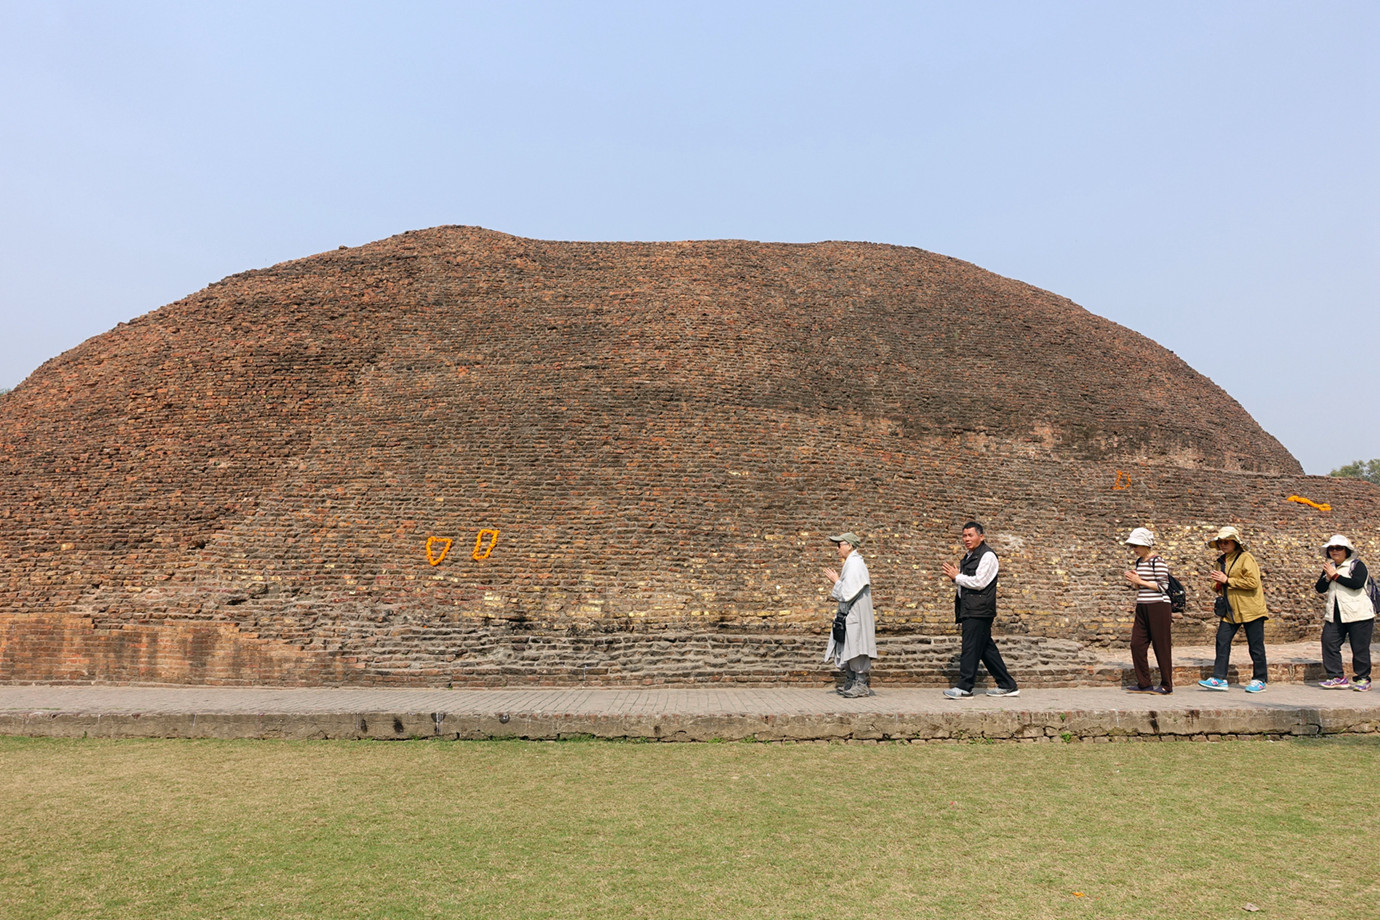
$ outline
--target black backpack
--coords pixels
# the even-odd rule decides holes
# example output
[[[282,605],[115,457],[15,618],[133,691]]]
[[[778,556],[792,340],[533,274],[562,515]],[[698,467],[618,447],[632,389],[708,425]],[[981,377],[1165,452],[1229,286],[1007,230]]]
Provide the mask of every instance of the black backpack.
[[[1374,611],[1380,616],[1380,588],[1368,569],[1368,575],[1364,590],[1371,602]]]
[[[1170,573],[1168,581],[1168,592],[1171,604],[1171,611],[1177,613],[1183,612],[1186,608],[1187,601],[1186,596],[1186,590],[1181,582],[1180,582]]]

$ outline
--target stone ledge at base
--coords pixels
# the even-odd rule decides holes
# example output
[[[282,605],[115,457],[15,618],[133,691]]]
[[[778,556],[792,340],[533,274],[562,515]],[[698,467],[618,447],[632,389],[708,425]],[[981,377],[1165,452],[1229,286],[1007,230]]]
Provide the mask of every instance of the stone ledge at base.
[[[63,738],[135,738],[449,740],[519,739],[548,741],[587,738],[652,741],[1018,741],[1022,742],[1172,740],[1380,735],[1380,694],[1356,694],[1297,687],[1272,688],[1271,699],[1193,690],[1150,699],[1106,689],[1032,690],[1013,700],[980,697],[970,701],[948,702],[933,691],[896,690],[863,700],[846,700],[816,690],[584,691],[207,691],[202,688],[159,688],[142,693],[138,688],[28,688],[0,688],[0,735]],[[57,690],[81,692],[83,700],[50,699],[52,706],[36,705],[34,698]]]

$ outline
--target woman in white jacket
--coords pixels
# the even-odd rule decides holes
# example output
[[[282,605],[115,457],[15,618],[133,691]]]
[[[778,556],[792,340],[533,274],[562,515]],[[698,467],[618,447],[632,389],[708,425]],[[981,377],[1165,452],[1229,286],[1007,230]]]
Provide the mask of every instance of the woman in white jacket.
[[[876,658],[875,627],[868,569],[857,549],[861,542],[859,535],[849,532],[828,538],[836,545],[842,564],[841,572],[828,567],[821,570],[833,584],[831,596],[839,604],[836,619],[844,620],[845,636],[841,644],[831,634],[824,659],[831,660],[845,672],[846,682],[840,693],[847,698],[875,696],[869,685],[872,661]]]
[[[1367,691],[1371,688],[1371,667],[1370,648],[1375,621],[1375,610],[1365,588],[1369,574],[1364,563],[1357,558],[1354,547],[1344,535],[1336,534],[1331,537],[1322,549],[1325,560],[1322,573],[1316,585],[1316,592],[1325,595],[1325,617],[1321,640],[1323,668],[1327,676],[1320,684],[1321,688]],[[1349,681],[1345,676],[1341,652],[1342,639],[1348,639],[1352,653],[1353,679]]]

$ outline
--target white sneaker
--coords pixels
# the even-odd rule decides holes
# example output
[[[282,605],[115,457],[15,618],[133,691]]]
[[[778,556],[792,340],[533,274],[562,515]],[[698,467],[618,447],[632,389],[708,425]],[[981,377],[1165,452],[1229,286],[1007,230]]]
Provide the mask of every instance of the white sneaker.
[[[973,698],[973,692],[954,687],[944,690],[943,694],[946,698],[955,700]]]
[[[1019,688],[1004,689],[1004,688],[997,687],[986,690],[986,695],[990,697],[1017,697],[1021,694]]]

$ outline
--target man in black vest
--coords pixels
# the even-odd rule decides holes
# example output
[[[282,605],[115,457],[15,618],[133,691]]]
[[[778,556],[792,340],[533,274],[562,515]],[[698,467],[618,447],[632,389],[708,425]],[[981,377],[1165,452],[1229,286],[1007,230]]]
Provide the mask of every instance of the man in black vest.
[[[956,584],[955,619],[960,624],[962,635],[959,682],[957,686],[944,691],[945,698],[954,699],[972,698],[980,659],[998,686],[987,691],[987,696],[1014,697],[1019,695],[1019,689],[1007,669],[991,635],[992,627],[996,612],[997,578],[999,564],[995,552],[986,544],[983,525],[975,521],[969,521],[963,527],[961,539],[967,553],[958,566],[944,562],[943,571]]]

